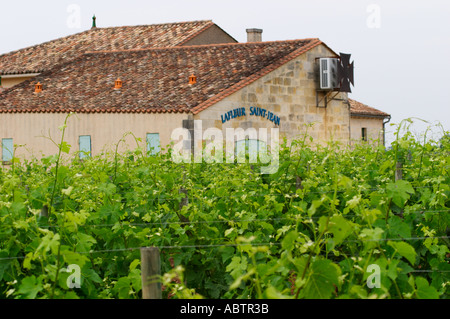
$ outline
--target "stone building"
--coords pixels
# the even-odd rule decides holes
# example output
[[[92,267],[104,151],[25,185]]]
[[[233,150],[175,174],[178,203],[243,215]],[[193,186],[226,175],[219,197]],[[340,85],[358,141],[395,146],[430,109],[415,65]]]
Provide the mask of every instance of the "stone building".
[[[385,141],[385,126],[390,120],[390,115],[386,113],[349,98],[349,102],[351,115],[351,128],[350,137],[351,141],[369,141],[369,139],[380,140],[384,145]]]
[[[192,128],[192,120],[201,120],[203,131],[213,127],[223,130],[227,128],[249,128],[278,127],[281,137],[286,137],[289,141],[302,135],[307,124],[314,123],[307,131],[318,143],[332,139],[349,145],[356,141],[383,138],[384,119],[390,119],[390,115],[348,98],[348,94],[337,92],[324,108],[318,102],[322,95],[318,90],[318,58],[339,56],[320,39],[309,39],[263,42],[260,29],[247,29],[250,42],[239,43],[209,20],[183,23],[148,26],[112,28],[94,28],[85,32],[0,56],[0,72],[4,89],[0,95],[0,113],[3,163],[10,161],[12,144],[26,145],[16,150],[16,157],[39,156],[55,153],[55,146],[46,136],[58,140],[61,135],[59,128],[69,112],[77,113],[69,119],[66,135],[66,142],[72,146],[72,152],[82,151],[79,156],[96,155],[115,148],[115,144],[129,132],[142,139],[142,146],[154,154],[171,142],[171,133],[179,127]],[[121,147],[133,147],[134,138],[128,135]]]

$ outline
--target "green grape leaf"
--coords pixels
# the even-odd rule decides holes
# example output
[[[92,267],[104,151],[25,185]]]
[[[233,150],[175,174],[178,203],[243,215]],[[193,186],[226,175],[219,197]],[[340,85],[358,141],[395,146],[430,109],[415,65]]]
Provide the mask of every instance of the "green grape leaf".
[[[32,276],[24,278],[22,281],[18,291],[18,294],[22,295],[25,299],[35,299],[38,293],[43,290],[43,287],[41,281],[33,275]]]
[[[414,190],[412,186],[408,181],[403,180],[399,180],[394,183],[388,183],[386,187],[387,191],[387,194],[397,206],[402,207],[405,205],[406,201],[410,198],[410,194],[414,194]]]
[[[371,229],[366,228],[361,231],[359,235],[361,239],[371,241],[377,241],[381,239],[384,232],[384,230],[380,228],[376,227],[377,228]]]
[[[268,299],[292,299],[295,297],[288,295],[284,294],[279,291],[271,285],[269,284],[268,288],[266,289],[265,294]]]
[[[60,145],[61,151],[67,154],[69,154],[71,148],[71,144],[70,146],[67,142],[63,141]]]
[[[130,271],[134,271],[132,270],[136,269],[137,266],[140,265],[140,261],[139,259],[135,259],[130,265]]]
[[[437,291],[434,287],[430,286],[427,280],[421,277],[417,277],[416,276],[415,281],[417,287],[416,294],[419,299],[439,299],[439,295]]]
[[[70,251],[64,251],[63,253],[64,261],[68,264],[77,264],[81,269],[88,260],[89,262],[89,258],[87,256]]]
[[[83,269],[82,273],[85,278],[92,281],[96,283],[102,283],[102,279],[100,277],[94,270],[89,268],[90,269]]]
[[[305,286],[302,291],[302,296],[307,299],[329,299],[339,282],[340,268],[330,260],[315,260],[311,265],[310,271],[308,276],[308,280]]]
[[[231,263],[226,267],[226,271],[229,272],[234,279],[238,278],[244,271],[246,271],[248,263],[246,258],[242,258],[238,256],[234,256],[236,257],[233,257]]]
[[[129,299],[129,296],[131,288],[131,280],[127,277],[123,277],[119,279],[114,286],[114,290],[118,295],[120,300],[121,299]]]
[[[417,256],[416,252],[413,247],[409,244],[405,242],[396,242],[390,241],[389,240],[388,245],[392,247],[403,257],[404,257],[413,265],[415,264],[416,254]]]
[[[78,240],[78,242],[76,246],[77,247],[77,251],[84,252],[88,252],[94,244],[98,243],[97,242],[92,236],[82,233],[77,233],[76,236]]]
[[[282,248],[288,251],[292,251],[293,250],[295,246],[295,242],[298,238],[299,236],[297,232],[295,231],[291,231],[285,236],[282,242]]]
[[[399,217],[395,215],[390,217],[388,221],[390,238],[392,237],[397,238],[397,237],[406,238],[410,238],[411,236],[411,230],[410,226],[406,223]]]
[[[135,270],[131,270],[128,276],[132,285],[132,286],[136,292],[139,292],[141,290],[142,286],[141,272],[140,269],[133,269]]]
[[[338,245],[344,241],[344,239],[348,237],[352,232],[352,223],[343,217],[339,215],[331,217],[328,227],[329,231],[334,235],[334,245]]]
[[[234,256],[235,252],[235,248],[233,247],[221,247],[221,252],[222,262],[224,263]]]

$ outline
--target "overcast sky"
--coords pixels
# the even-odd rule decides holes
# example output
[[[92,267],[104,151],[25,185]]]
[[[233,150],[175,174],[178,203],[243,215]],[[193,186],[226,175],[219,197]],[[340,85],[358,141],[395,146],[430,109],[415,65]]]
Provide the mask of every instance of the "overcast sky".
[[[12,1],[2,1],[0,25],[1,34],[0,53],[4,53],[83,31],[91,27],[93,13],[97,18],[97,27],[150,24],[210,19],[240,42],[246,42],[246,28],[260,28],[264,30],[263,41],[296,39],[315,37],[322,40],[336,52],[350,53],[355,63],[355,86],[350,97],[391,114],[391,123],[398,123],[405,118],[416,117],[434,124],[441,123],[447,132],[450,127],[450,0],[308,0],[230,0],[224,1],[202,0],[172,0],[168,1],[118,0],[52,0],[27,1],[16,0]],[[411,130],[419,135],[428,126],[417,120]],[[388,140],[392,140],[392,134],[388,132]],[[393,132],[393,127],[388,126],[387,130]],[[439,136],[438,130],[434,129],[435,136]]]

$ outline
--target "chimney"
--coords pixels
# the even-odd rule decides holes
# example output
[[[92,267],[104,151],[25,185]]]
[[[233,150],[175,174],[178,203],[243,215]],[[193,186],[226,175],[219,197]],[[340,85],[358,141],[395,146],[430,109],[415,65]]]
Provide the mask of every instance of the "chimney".
[[[247,42],[261,42],[262,40],[262,34],[263,30],[262,29],[252,28],[250,29],[246,29],[247,35]]]
[[[189,78],[189,85],[193,85],[197,83],[197,78],[193,73]]]
[[[92,25],[91,29],[93,29],[97,28],[96,23],[96,18],[95,13],[92,19],[93,21],[92,20]]]
[[[36,85],[35,83],[35,93],[41,93],[43,88],[41,83],[39,81]]]
[[[119,79],[121,78],[119,78],[115,81],[115,85],[114,89],[117,90],[121,89],[122,87],[123,82]]]

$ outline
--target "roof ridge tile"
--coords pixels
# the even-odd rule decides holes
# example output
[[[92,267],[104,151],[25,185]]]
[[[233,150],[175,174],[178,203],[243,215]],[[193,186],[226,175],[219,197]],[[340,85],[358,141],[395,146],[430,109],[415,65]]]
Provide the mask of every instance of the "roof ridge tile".
[[[51,66],[65,60],[70,60],[87,51],[96,51],[114,49],[118,48],[122,50],[135,47],[139,47],[143,48],[153,46],[157,46],[161,47],[177,45],[190,35],[213,25],[212,20],[196,20],[194,21],[154,24],[135,26],[122,26],[90,29],[55,39],[16,50],[4,53],[0,55],[0,74],[16,74],[39,73],[45,70]]]
[[[319,38],[307,38],[303,39],[283,40],[256,42],[247,43],[249,42],[226,43],[207,44],[184,46],[176,46],[158,47],[140,48],[124,50],[95,50],[87,51],[83,54],[94,54],[117,53],[121,53],[149,51],[154,51],[177,50],[194,50],[208,47],[212,47],[243,46],[256,45],[261,46],[271,44],[281,44],[299,42],[305,41],[316,40],[320,41]]]

